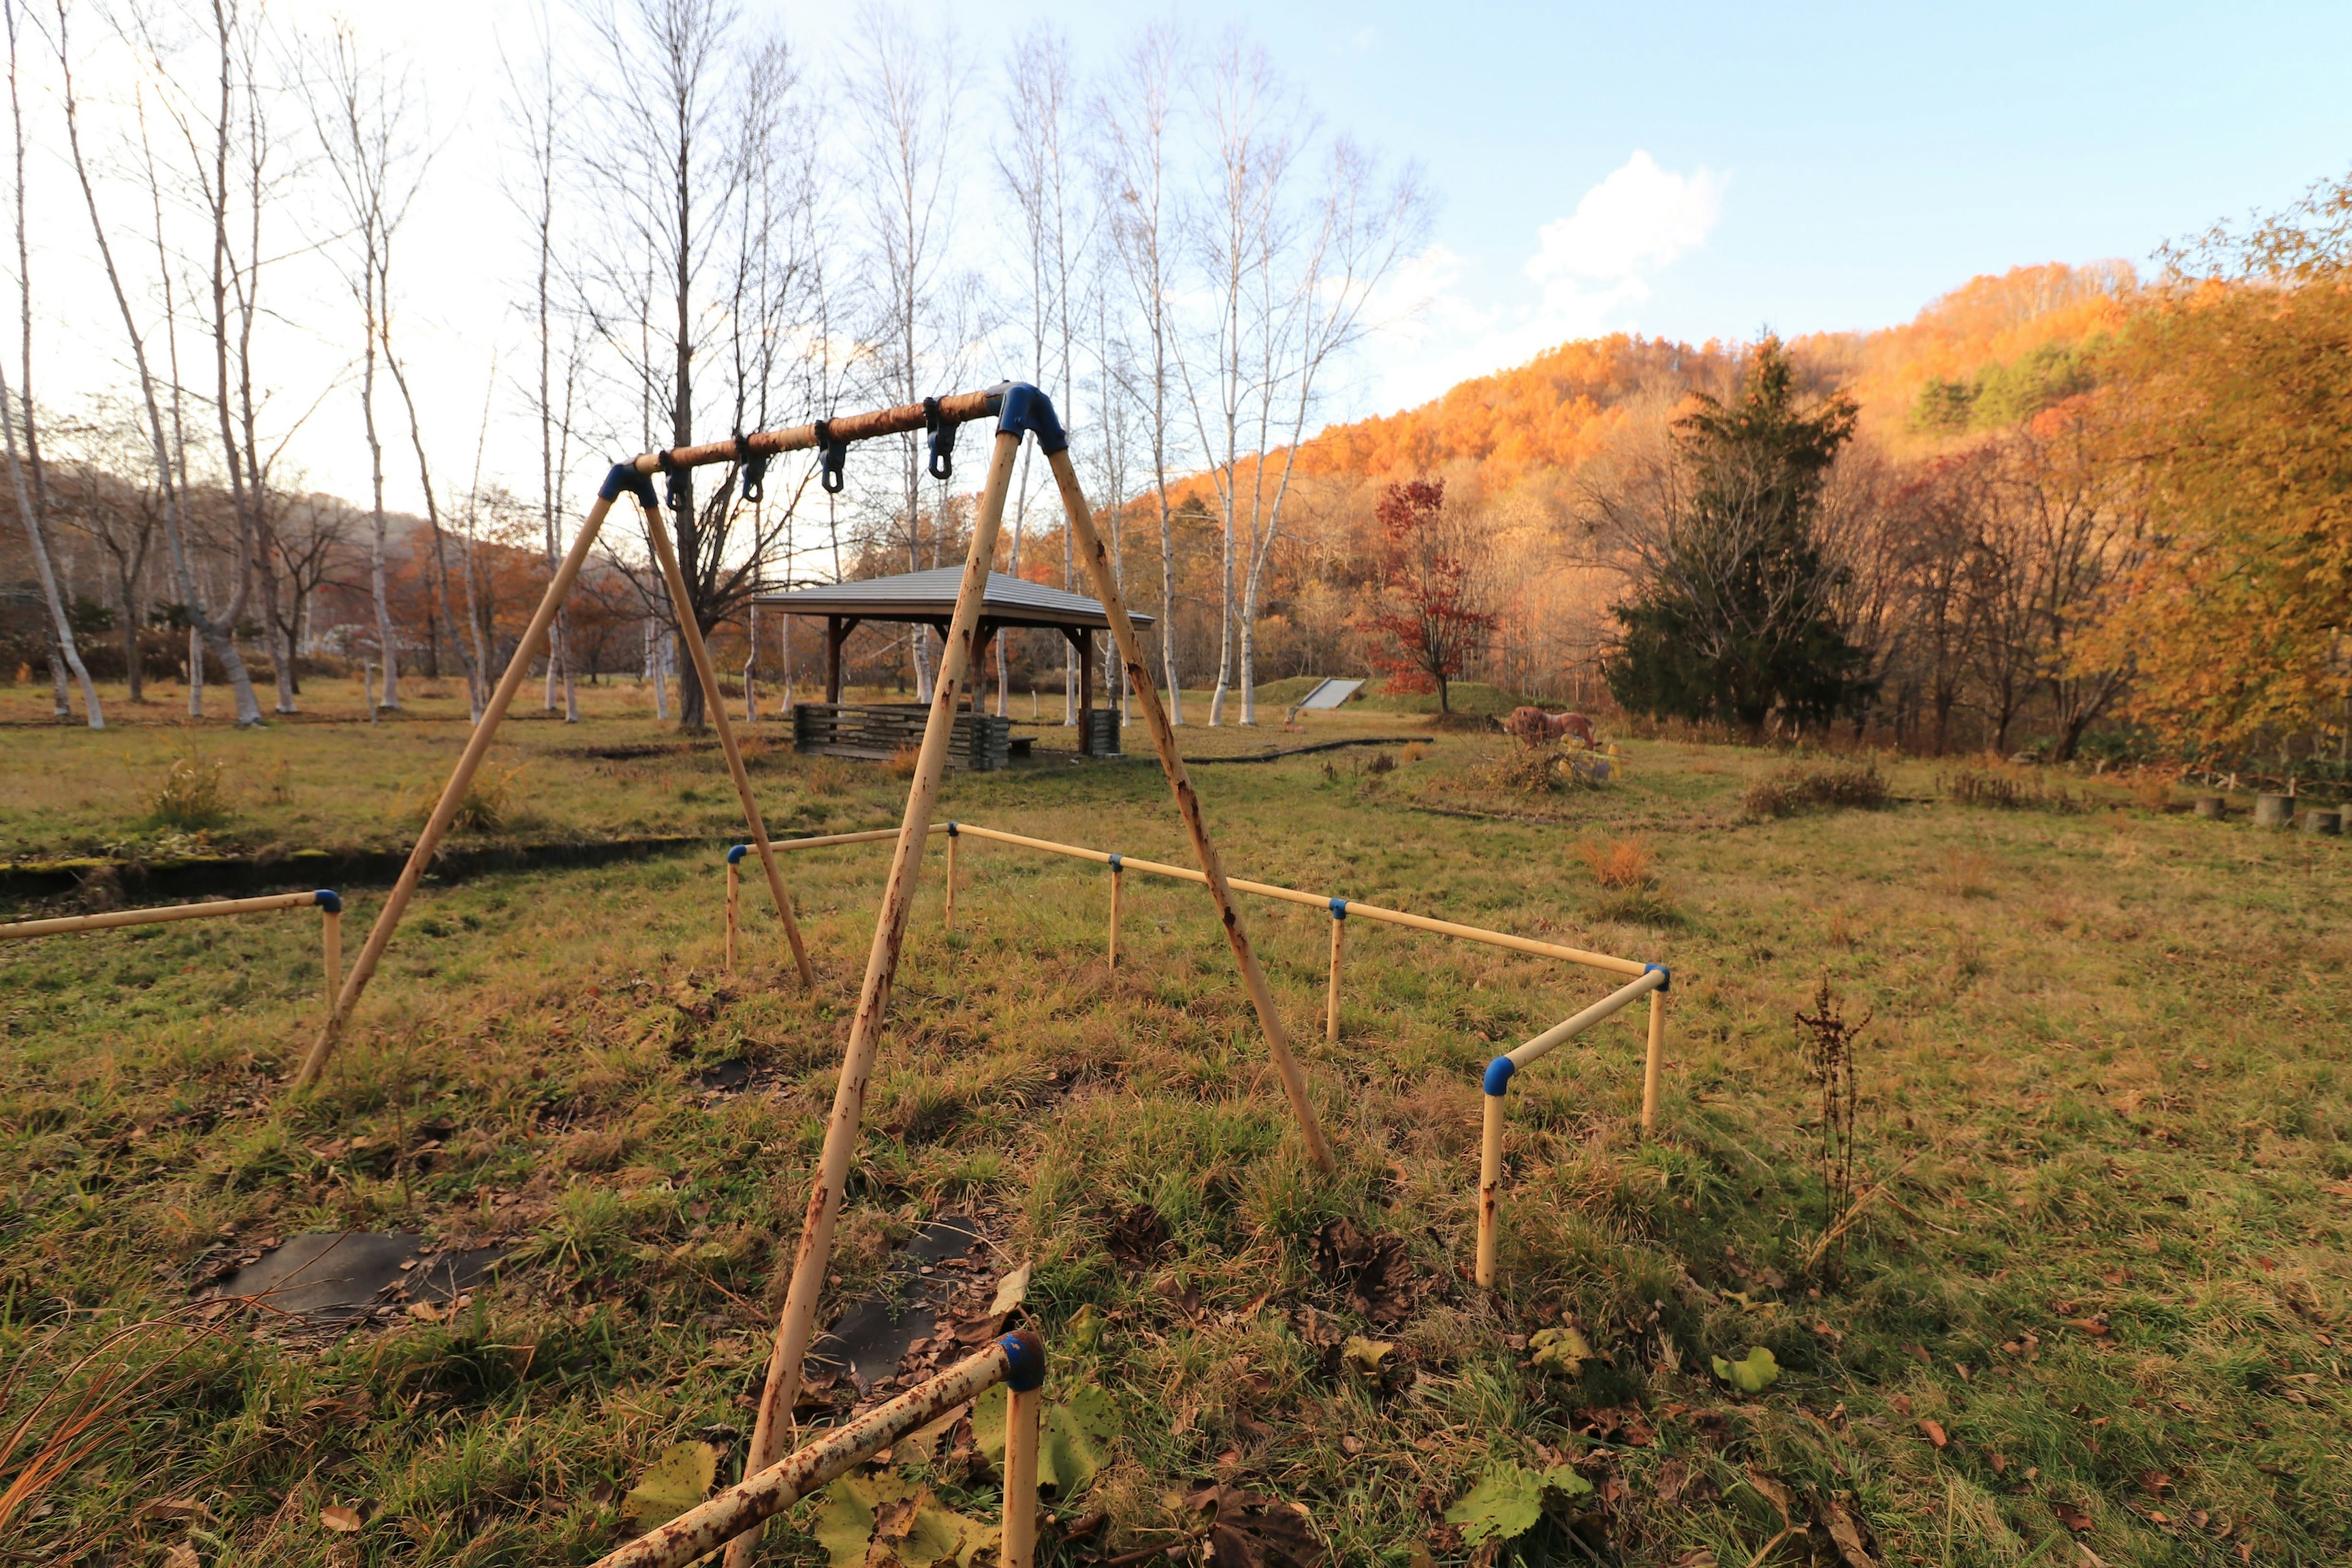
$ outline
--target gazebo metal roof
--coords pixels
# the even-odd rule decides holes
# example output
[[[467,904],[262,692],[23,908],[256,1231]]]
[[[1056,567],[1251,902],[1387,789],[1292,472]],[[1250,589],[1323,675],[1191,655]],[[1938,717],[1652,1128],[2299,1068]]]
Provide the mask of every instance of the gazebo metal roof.
[[[845,617],[862,621],[942,624],[952,617],[963,569],[953,566],[757,596],[758,606],[788,614]],[[1107,629],[1109,623],[1099,601],[995,571],[989,574],[980,619],[999,627],[1049,627],[1069,629]],[[1130,620],[1139,626],[1154,624],[1151,616],[1130,612]]]

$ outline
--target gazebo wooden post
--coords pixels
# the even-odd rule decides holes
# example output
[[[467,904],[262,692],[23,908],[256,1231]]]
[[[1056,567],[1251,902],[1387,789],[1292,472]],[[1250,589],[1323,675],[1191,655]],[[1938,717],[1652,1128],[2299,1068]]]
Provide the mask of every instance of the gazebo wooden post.
[[[1084,561],[1153,739],[1166,775],[1267,1043],[1268,1049],[1315,1164],[1327,1173],[1336,1169],[1334,1157],[1322,1132],[1298,1063],[1291,1050],[1271,990],[1240,921],[1231,888],[1208,830],[1164,708],[1120,595],[1118,583],[1064,441],[1055,442],[1057,448],[1047,453],[1080,559]]]
[[[1076,639],[1078,653],[1079,693],[1080,753],[1090,756],[1097,754],[1093,720],[1094,694],[1094,631],[1090,626],[1077,629]]]
[[[825,701],[829,704],[839,704],[842,699],[842,664],[843,646],[847,636],[856,623],[845,617],[829,615],[826,618],[825,648]]]
[[[834,1230],[845,1202],[846,1184],[861,1131],[864,1097],[873,1070],[880,1032],[915,896],[937,796],[952,743],[955,709],[972,669],[977,621],[1021,440],[1021,427],[1000,425],[977,512],[951,630],[942,657],[825,1134],[742,1474],[748,1479],[772,1465],[782,1452],[802,1370],[824,1286]],[[730,1542],[727,1568],[751,1568],[760,1538],[755,1528]]]

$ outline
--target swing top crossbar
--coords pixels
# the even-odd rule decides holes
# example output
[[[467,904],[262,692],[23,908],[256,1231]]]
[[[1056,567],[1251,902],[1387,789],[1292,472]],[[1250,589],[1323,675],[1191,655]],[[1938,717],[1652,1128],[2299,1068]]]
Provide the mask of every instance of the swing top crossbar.
[[[922,402],[734,437],[642,454],[627,461],[625,466],[640,475],[737,461],[746,457],[760,457],[842,445],[929,429],[934,425],[952,426],[1001,416],[1010,383],[982,391],[942,396]]]

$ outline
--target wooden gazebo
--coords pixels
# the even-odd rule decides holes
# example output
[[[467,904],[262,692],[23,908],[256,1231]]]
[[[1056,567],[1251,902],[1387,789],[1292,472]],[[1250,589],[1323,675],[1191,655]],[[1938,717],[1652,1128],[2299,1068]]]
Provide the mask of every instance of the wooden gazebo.
[[[899,746],[920,741],[923,708],[917,704],[845,704],[841,701],[843,646],[853,630],[867,622],[927,626],[946,637],[961,578],[961,567],[940,568],[758,596],[759,607],[787,616],[822,616],[825,624],[825,701],[794,705],[795,744],[801,749],[854,755],[887,756]],[[990,573],[977,626],[976,668],[982,668],[996,633],[1007,628],[1043,627],[1060,631],[1077,648],[1079,677],[1079,752],[1089,756],[1117,755],[1121,751],[1117,706],[1097,710],[1094,704],[1095,634],[1110,624],[1099,601],[1000,573]],[[1003,765],[1010,724],[974,712],[958,720],[954,761],[981,769]],[[1138,626],[1151,625],[1153,617],[1135,613],[1130,617]]]

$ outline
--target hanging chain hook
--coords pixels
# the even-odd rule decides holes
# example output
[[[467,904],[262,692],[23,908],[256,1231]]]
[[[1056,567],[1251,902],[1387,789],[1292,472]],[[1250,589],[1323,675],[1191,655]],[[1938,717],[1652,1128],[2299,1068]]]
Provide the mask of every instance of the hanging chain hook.
[[[929,471],[931,477],[943,482],[952,478],[953,450],[957,426],[944,420],[938,397],[932,396],[924,399],[925,417],[929,447]]]
[[[818,420],[814,428],[820,457],[822,487],[827,494],[839,494],[844,487],[847,442],[835,439],[828,420]]]
[[[748,437],[739,430],[734,437],[736,460],[740,471],[740,495],[744,503],[758,504],[762,500],[764,479],[769,460],[768,454],[753,452]]]

